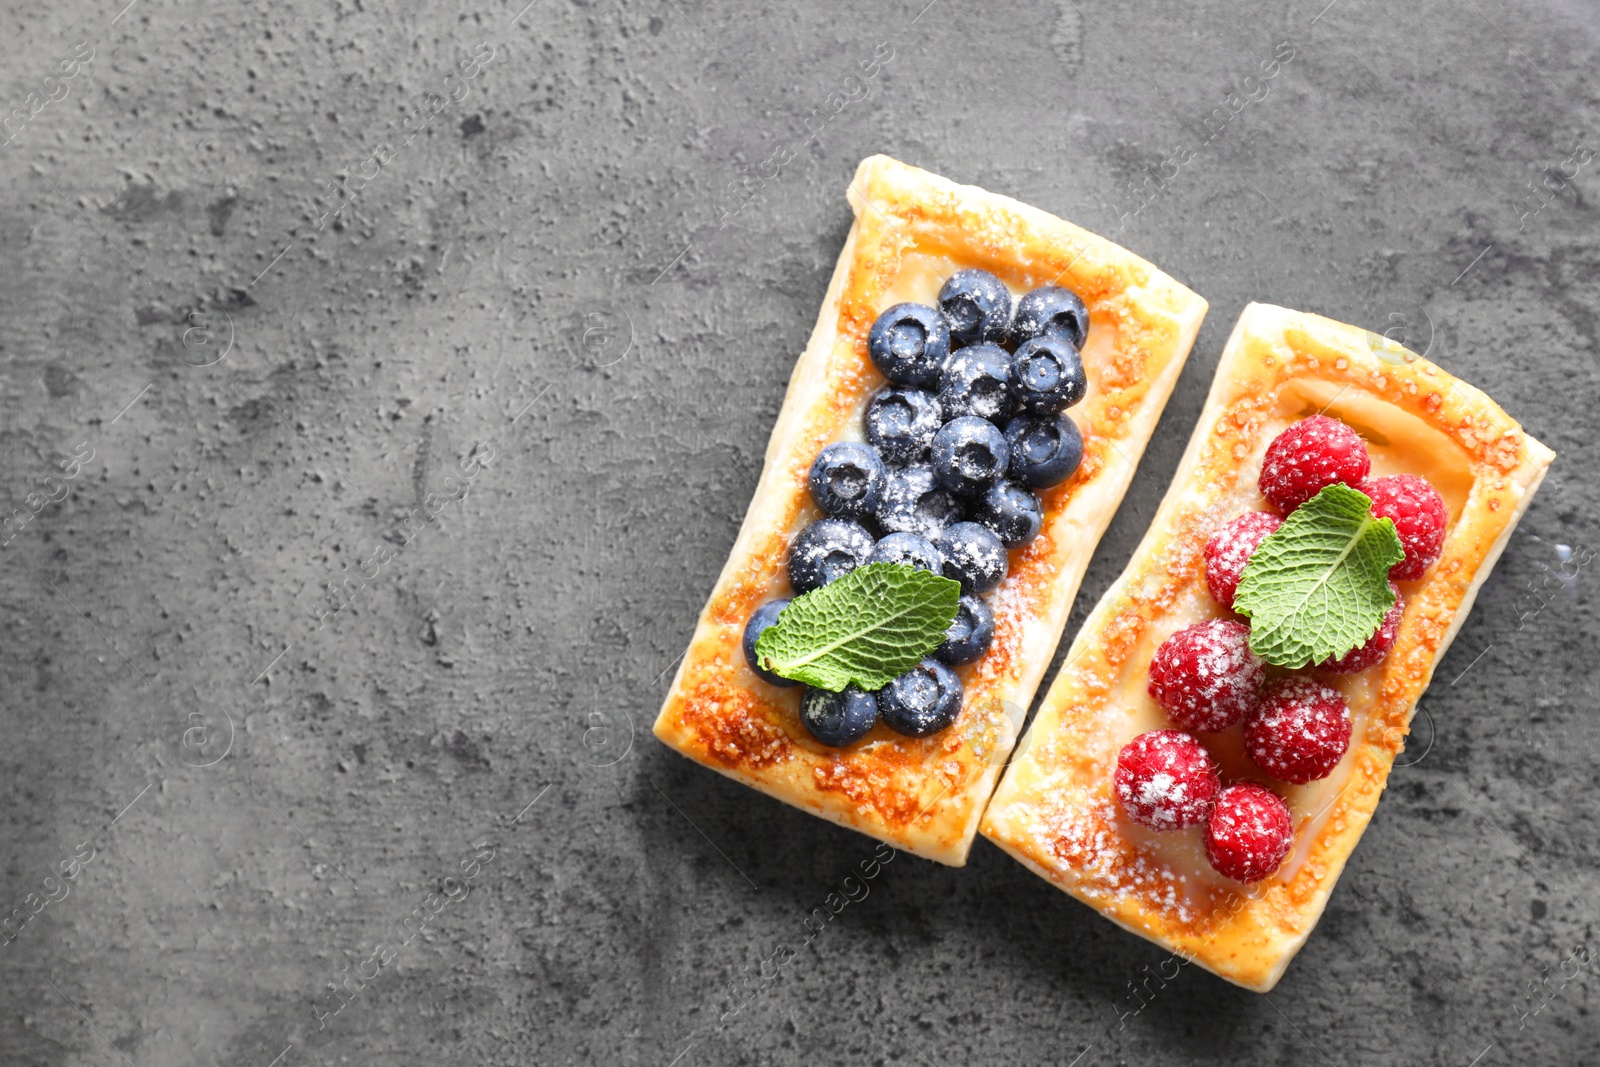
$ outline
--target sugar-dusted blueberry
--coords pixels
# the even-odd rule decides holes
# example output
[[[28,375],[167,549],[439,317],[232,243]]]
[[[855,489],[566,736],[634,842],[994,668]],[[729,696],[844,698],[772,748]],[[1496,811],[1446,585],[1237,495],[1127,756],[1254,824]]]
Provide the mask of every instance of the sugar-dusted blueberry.
[[[800,700],[800,719],[812,737],[822,744],[834,747],[845,747],[859,740],[871,731],[879,716],[878,700],[874,693],[866,692],[852,685],[840,692],[808,687]]]
[[[1013,359],[1012,355],[996,345],[979,344],[953,351],[944,364],[939,379],[937,396],[943,416],[947,420],[962,416],[973,416],[998,422],[1015,411],[1015,404],[1009,384]]]
[[[960,416],[946,423],[935,436],[931,451],[932,468],[941,485],[953,492],[970,496],[980,495],[1003,477],[1008,467],[1010,448],[1004,436],[992,422],[973,416]]]
[[[1010,327],[1013,309],[1010,292],[999,278],[986,270],[966,269],[954,273],[940,288],[938,303],[953,340],[965,344],[997,342],[1005,338]]]
[[[820,587],[864,565],[869,559],[874,546],[874,539],[863,526],[849,520],[829,518],[810,523],[795,539],[791,546],[788,564],[788,575],[795,592],[802,593]]]
[[[936,396],[928,391],[891,385],[880,391],[869,404],[864,420],[867,438],[887,463],[904,464],[923,459],[944,419]]]
[[[921,304],[904,303],[895,305],[880,314],[868,333],[868,353],[874,364],[890,381],[904,385],[924,385],[935,381],[950,350],[951,336],[945,319],[938,310]]]
[[[1017,406],[1026,412],[1044,414],[1060,411],[1081,401],[1087,390],[1087,377],[1079,352],[1066,338],[1047,336],[1028,341],[1018,347],[1012,359],[1008,381],[1010,393]]]
[[[878,526],[887,533],[902,532],[914,533],[930,540],[951,524],[961,521],[965,516],[965,505],[957,495],[941,486],[930,465],[917,463],[889,472],[888,482],[876,515]]]
[[[925,537],[911,532],[894,532],[877,541],[868,562],[884,562],[907,565],[936,574],[942,574],[943,554]]]
[[[1033,492],[1016,482],[1005,480],[993,484],[978,502],[972,519],[994,532],[1008,549],[1019,548],[1031,542],[1039,534],[1042,524],[1042,505]]]
[[[933,653],[934,657],[948,664],[963,664],[975,661],[987,651],[994,637],[995,623],[993,611],[980,596],[964,593],[960,598],[956,615],[946,632],[943,643]]]
[[[764,603],[750,616],[743,634],[743,651],[747,662],[753,672],[770,684],[781,687],[794,687],[801,683],[783,678],[766,670],[759,665],[756,655],[756,644],[762,632],[776,622],[779,615],[790,602],[790,598],[781,598]]]
[[[910,737],[925,737],[944,729],[954,722],[960,711],[962,692],[960,680],[948,666],[935,659],[924,659],[913,669],[899,676],[878,692],[878,709],[883,722],[893,730]]]
[[[882,459],[872,446],[858,442],[843,441],[827,445],[819,452],[810,469],[808,482],[811,495],[820,508],[831,516],[856,520],[870,516],[880,503],[888,475]]]
[[[1054,336],[1063,338],[1080,350],[1090,329],[1088,311],[1082,300],[1070,290],[1056,286],[1045,286],[1030,291],[1018,301],[1011,334],[1019,344],[1041,336]]]
[[[1005,546],[993,531],[974,522],[959,522],[943,531],[934,541],[944,558],[943,575],[959,582],[963,592],[971,594],[985,593],[999,585],[1008,572],[1008,559]]]
[[[1018,415],[1005,424],[1004,435],[1010,447],[1009,476],[1035,489],[1049,488],[1067,480],[1076,472],[1083,458],[1083,439],[1075,423],[1063,414],[1048,415]]]

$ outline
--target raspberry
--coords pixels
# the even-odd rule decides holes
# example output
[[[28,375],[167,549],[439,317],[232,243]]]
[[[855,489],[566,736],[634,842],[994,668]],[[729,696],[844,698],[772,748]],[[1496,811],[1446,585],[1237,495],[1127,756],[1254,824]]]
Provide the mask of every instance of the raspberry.
[[[1299,785],[1327,777],[1349,748],[1352,727],[1349,709],[1341,693],[1326,684],[1303,675],[1277,679],[1267,687],[1257,710],[1246,720],[1244,731],[1246,752],[1261,769],[1282,780]]]
[[[1249,627],[1237,620],[1211,620],[1180,629],[1165,640],[1151,660],[1149,692],[1179,726],[1199,733],[1223,730],[1239,721],[1257,705],[1265,678],[1265,663],[1248,648]]]
[[[1249,512],[1235,518],[1212,535],[1204,549],[1205,573],[1207,585],[1214,599],[1223,606],[1231,608],[1238,583],[1251,554],[1265,538],[1280,527],[1283,520],[1271,512]]]
[[[1114,780],[1115,792],[1122,808],[1133,821],[1150,829],[1169,830],[1195,825],[1205,820],[1221,787],[1217,767],[1208,753],[1191,735],[1178,730],[1158,730],[1141,734],[1123,747],[1118,757]]]
[[[1373,500],[1372,511],[1375,516],[1392,518],[1406,557],[1390,569],[1390,577],[1396,581],[1417,579],[1439,558],[1445,536],[1448,514],[1443,498],[1425,479],[1408,473],[1370,479],[1358,487]]]
[[[1259,480],[1261,492],[1275,508],[1287,514],[1329,485],[1342,482],[1353,487],[1365,479],[1370,470],[1370,458],[1364,443],[1348,426],[1336,419],[1321,415],[1314,415],[1292,425],[1277,436],[1267,448]]]
[[[1220,794],[1205,825],[1205,847],[1207,858],[1215,870],[1227,877],[1243,882],[1258,882],[1276,871],[1290,850],[1293,837],[1293,823],[1287,804],[1275,794],[1261,785],[1247,783],[1230,786]]]
[[[1318,664],[1320,668],[1336,673],[1356,673],[1381,662],[1386,656],[1396,639],[1403,608],[1403,602],[1392,579],[1388,586],[1397,599],[1386,614],[1377,630],[1367,642],[1351,650],[1341,657]]]

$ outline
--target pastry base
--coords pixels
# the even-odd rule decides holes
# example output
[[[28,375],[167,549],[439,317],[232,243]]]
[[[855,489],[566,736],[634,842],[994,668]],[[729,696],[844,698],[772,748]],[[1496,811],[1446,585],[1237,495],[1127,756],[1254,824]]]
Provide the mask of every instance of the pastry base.
[[[1123,496],[1195,338],[1207,303],[1134,254],[1069,223],[1003,196],[957,184],[881,155],[863,160],[848,190],[855,217],[807,348],[795,368],[749,510],[653,728],[656,737],[693,760],[813,814],[945,864],[964,865],[983,809],[1053,653],[1090,556]],[[1075,290],[1090,308],[1091,328],[1083,355],[1089,379],[1088,397],[1070,412],[1085,437],[1085,459],[1073,479],[1044,493],[1044,531],[1029,547],[1011,553],[1011,573],[990,600],[996,612],[996,640],[982,660],[958,669],[964,685],[963,709],[952,727],[928,739],[907,739],[880,725],[859,744],[839,751],[815,743],[798,720],[799,689],[771,687],[747,669],[740,644],[750,612],[771,597],[790,595],[784,571],[790,540],[818,514],[805,487],[808,468],[821,446],[839,439],[861,439],[863,409],[884,380],[866,356],[866,333],[881,310],[908,299],[932,304],[945,277],[966,266],[991,270],[1018,294],[1051,281]]]
[[[1254,303],[1244,310],[1223,353],[1207,402],[1163,504],[1127,568],[1088,618],[984,817],[981,832],[1024,864],[1116,923],[1245,988],[1265,992],[1274,986],[1315,925],[1347,859],[1371,818],[1418,701],[1554,456],[1480,391],[1374,333],[1312,315]],[[1200,827],[1159,834],[1128,822],[1110,792],[1117,753],[1137,733],[1171,726],[1146,691],[1149,657],[1169,633],[1193,621],[1230,614],[1209,599],[1201,550],[1211,533],[1242,511],[1268,509],[1256,485],[1265,447],[1288,423],[1320,411],[1342,418],[1369,441],[1375,475],[1408,471],[1426,476],[1444,495],[1452,520],[1441,558],[1421,579],[1400,584],[1406,604],[1397,640],[1385,661],[1357,675],[1326,677],[1343,690],[1356,723],[1350,751],[1326,781],[1299,787],[1269,780],[1244,757],[1239,727],[1201,738],[1222,766],[1225,780],[1261,780],[1285,797],[1297,824],[1294,850],[1274,877],[1250,887],[1221,877],[1205,862]]]

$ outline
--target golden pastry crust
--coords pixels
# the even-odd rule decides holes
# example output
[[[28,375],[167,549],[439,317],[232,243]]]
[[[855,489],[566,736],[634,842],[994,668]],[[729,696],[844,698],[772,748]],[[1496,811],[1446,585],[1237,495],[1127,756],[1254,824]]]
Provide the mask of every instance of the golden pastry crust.
[[[1243,987],[1264,992],[1273,987],[1316,923],[1339,874],[1372,814],[1418,700],[1554,456],[1483,393],[1373,333],[1309,314],[1253,303],[1242,313],[1221,359],[1205,409],[1163,504],[1128,567],[1087,620],[983,818],[982,833],[1042,876],[1112,920]],[[1204,857],[1200,827],[1158,835],[1129,823],[1111,795],[1112,776],[1119,748],[1144,730],[1171,726],[1145,691],[1150,656],[1170,632],[1197,619],[1227,615],[1206,594],[1202,548],[1212,532],[1242,511],[1267,509],[1256,484],[1265,447],[1283,427],[1321,409],[1348,422],[1367,440],[1377,475],[1409,471],[1429,478],[1445,498],[1451,520],[1441,559],[1417,581],[1400,583],[1406,603],[1397,639],[1385,661],[1357,675],[1329,678],[1349,701],[1355,725],[1350,752],[1327,780],[1305,786],[1270,783],[1288,801],[1296,826],[1294,850],[1275,876],[1252,887],[1212,872]],[[1222,766],[1224,778],[1265,779],[1245,758],[1236,728],[1201,738]]]
[[[964,865],[981,813],[1056,645],[1089,557],[1118,505],[1183,365],[1207,307],[1202,299],[1133,254],[1076,226],[1011,199],[957,184],[883,156],[863,160],[848,190],[855,219],[806,350],[796,365],[749,510],[654,726],[654,735],[686,756],[790,804],[925,857],[955,866]],[[1069,412],[1086,439],[1083,463],[1073,479],[1042,494],[1045,527],[1033,544],[1011,553],[1010,574],[992,597],[997,631],[988,654],[958,671],[964,686],[963,710],[952,727],[928,739],[905,738],[880,725],[858,745],[840,751],[815,744],[798,720],[799,690],[772,687],[750,672],[740,649],[743,628],[751,612],[768,598],[789,594],[784,567],[791,538],[819,515],[805,487],[808,468],[822,446],[837,439],[860,439],[864,407],[884,381],[867,356],[865,336],[880,311],[905,299],[933,303],[945,276],[967,266],[991,270],[1016,292],[1053,282],[1076,290],[1090,309],[1091,329],[1083,354],[1089,381],[1087,398]]]

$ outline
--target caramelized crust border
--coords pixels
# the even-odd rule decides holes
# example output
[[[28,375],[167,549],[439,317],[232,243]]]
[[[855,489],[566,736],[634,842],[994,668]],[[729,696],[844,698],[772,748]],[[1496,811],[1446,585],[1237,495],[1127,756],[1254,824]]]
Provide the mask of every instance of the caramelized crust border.
[[[1176,952],[1235,984],[1264,993],[1273,987],[1314,926],[1345,863],[1373,813],[1418,701],[1554,457],[1481,391],[1373,333],[1313,315],[1254,303],[1243,311],[1223,354],[1204,410],[1162,506],[1129,565],[1087,620],[983,819],[981,832],[1034,871],[1127,929]],[[1141,636],[1191,582],[1204,580],[1200,551],[1209,535],[1232,516],[1217,508],[1241,475],[1238,458],[1258,452],[1281,390],[1298,380],[1362,393],[1443,433],[1468,458],[1472,479],[1463,512],[1450,529],[1441,556],[1408,598],[1396,643],[1385,661],[1365,736],[1353,737],[1354,761],[1344,788],[1322,813],[1296,812],[1296,862],[1262,884],[1210,893],[1201,908],[1176,905],[1174,875],[1120,835],[1109,784],[1120,741],[1093,728]]]
[[[1053,653],[1090,556],[1123,496],[1195,338],[1207,303],[1145,261],[1104,239],[1012,199],[957,184],[881,155],[862,161],[848,191],[856,216],[806,350],[795,368],[745,520],[654,725],[655,736],[693,760],[804,810],[927,858],[955,866],[964,865],[983,809]],[[1086,399],[1070,412],[1085,437],[1085,460],[1072,480],[1043,494],[1045,529],[1029,547],[1012,553],[1011,573],[991,600],[997,613],[995,642],[982,661],[959,669],[965,688],[962,712],[952,727],[928,739],[903,738],[881,726],[855,747],[836,751],[814,743],[798,721],[799,690],[771,687],[750,672],[741,655],[742,629],[750,613],[766,598],[788,592],[783,570],[790,541],[817,513],[806,490],[806,473],[819,448],[856,428],[869,398],[884,382],[866,355],[866,335],[910,253],[946,257],[952,269],[982,266],[1018,289],[1054,282],[1077,291],[1091,311],[1091,343],[1084,352],[1091,385]],[[1096,333],[1115,337],[1101,357],[1092,357]]]

